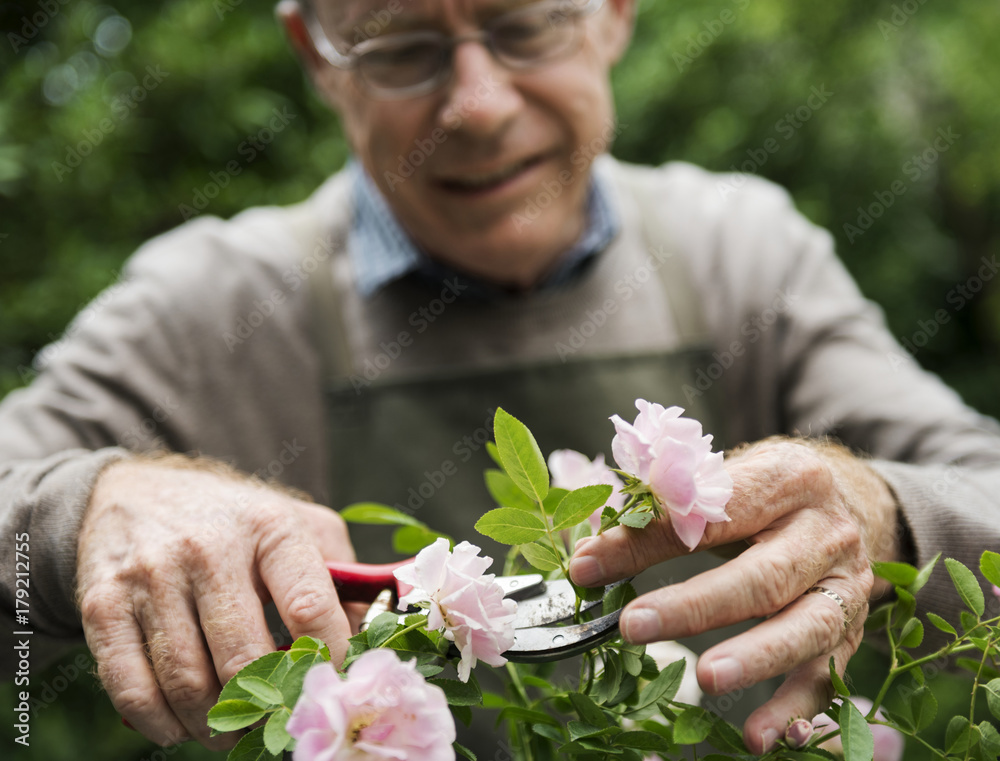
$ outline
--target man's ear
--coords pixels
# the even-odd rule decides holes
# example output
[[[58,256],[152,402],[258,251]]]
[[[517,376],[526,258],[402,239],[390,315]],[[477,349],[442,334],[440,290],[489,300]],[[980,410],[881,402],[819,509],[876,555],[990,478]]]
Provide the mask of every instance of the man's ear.
[[[608,11],[611,16],[606,33],[609,57],[609,62],[612,66],[619,61],[626,51],[631,41],[635,24],[636,10],[636,0],[607,0]]]
[[[298,0],[281,0],[275,8],[275,15],[284,28],[287,36],[306,71],[312,76],[324,62],[317,50],[307,27],[303,14],[303,9]]]

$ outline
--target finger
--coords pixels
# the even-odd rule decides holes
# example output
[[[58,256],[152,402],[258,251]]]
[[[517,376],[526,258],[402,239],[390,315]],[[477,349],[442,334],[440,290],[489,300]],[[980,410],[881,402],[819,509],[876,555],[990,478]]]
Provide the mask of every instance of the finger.
[[[759,755],[775,747],[775,741],[782,737],[790,719],[801,718],[811,719],[828,708],[835,692],[829,675],[829,656],[833,655],[838,674],[842,677],[848,661],[858,645],[845,640],[830,654],[813,659],[791,672],[772,698],[750,715],[744,724],[744,742],[752,753]]]
[[[282,619],[293,637],[310,636],[321,640],[329,646],[335,664],[339,664],[343,658],[351,632],[348,620],[340,605],[334,585],[319,550],[298,524],[287,520],[272,520],[263,529],[257,553],[258,571]]]
[[[274,639],[269,631],[260,596],[254,586],[252,568],[213,563],[193,570],[193,593],[200,625],[211,656],[213,667],[220,683],[224,685],[251,661],[275,650]]]
[[[772,618],[706,651],[699,660],[698,677],[705,690],[713,694],[719,694],[747,687],[769,678],[790,672],[802,665],[822,656],[826,658],[846,640],[856,648],[863,634],[863,616],[848,621],[844,610],[834,600],[819,594],[805,594]]]
[[[148,655],[161,693],[173,713],[186,729],[189,736],[212,750],[222,750],[232,747],[239,738],[234,735],[212,738],[206,719],[207,712],[215,704],[221,687],[210,655],[206,650],[193,602],[170,589],[136,603],[137,618],[144,633]]]
[[[758,534],[787,515],[804,507],[823,504],[834,488],[828,468],[816,454],[802,446],[786,446],[779,453],[765,448],[725,465],[734,483],[733,495],[726,509],[729,522],[708,523],[698,549],[721,547]],[[640,530],[618,525],[598,537],[589,538],[578,543],[569,568],[572,581],[583,586],[598,586],[625,578],[663,561],[689,554],[689,550],[678,538],[670,523],[669,513]]]
[[[86,641],[97,664],[98,675],[116,711],[134,728],[150,740],[162,746],[176,745],[189,739],[191,735],[167,703],[155,678],[146,652],[144,638],[131,606],[119,591],[103,587],[94,587],[81,599],[81,614]]]
[[[307,527],[324,560],[352,561],[356,559],[354,550],[349,538],[349,534],[345,522],[333,509],[323,506],[298,501],[296,508]]]

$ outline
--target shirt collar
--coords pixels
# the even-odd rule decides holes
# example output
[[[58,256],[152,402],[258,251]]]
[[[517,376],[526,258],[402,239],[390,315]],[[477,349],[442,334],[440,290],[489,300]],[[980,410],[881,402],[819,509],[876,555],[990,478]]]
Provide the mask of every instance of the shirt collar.
[[[347,242],[359,292],[366,299],[391,282],[412,274],[438,282],[448,277],[457,276],[471,285],[464,295],[482,298],[499,295],[504,291],[489,283],[477,280],[430,259],[416,246],[400,225],[382,194],[358,161],[352,161],[348,169],[352,174],[354,217]],[[587,220],[584,232],[574,245],[563,254],[556,268],[540,285],[541,289],[555,288],[570,282],[593,256],[607,248],[618,233],[620,226],[619,215],[610,198],[610,182],[596,162],[592,170],[587,202]]]

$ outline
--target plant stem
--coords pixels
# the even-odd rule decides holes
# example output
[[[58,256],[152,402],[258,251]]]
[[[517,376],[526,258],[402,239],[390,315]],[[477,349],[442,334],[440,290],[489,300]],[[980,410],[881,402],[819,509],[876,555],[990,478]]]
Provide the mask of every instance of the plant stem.
[[[970,703],[969,721],[970,727],[974,725],[976,699],[982,673],[984,667],[985,667],[989,652],[993,644],[993,640],[987,639],[986,648],[985,646],[979,668],[975,676],[971,694]],[[969,760],[972,748],[970,743],[970,747],[966,749],[965,761]]]
[[[507,662],[506,668],[511,678],[513,687],[521,701],[524,708],[529,708],[530,702],[527,693],[515,666],[511,662]]]
[[[379,646],[382,647],[387,647],[392,641],[405,634],[416,629],[424,627],[427,622],[427,616],[422,616],[420,620],[395,633]]]
[[[602,534],[606,530],[616,525],[621,516],[638,502],[638,498],[636,495],[632,495],[622,508],[611,518],[607,521],[603,522],[599,530],[598,535]]]

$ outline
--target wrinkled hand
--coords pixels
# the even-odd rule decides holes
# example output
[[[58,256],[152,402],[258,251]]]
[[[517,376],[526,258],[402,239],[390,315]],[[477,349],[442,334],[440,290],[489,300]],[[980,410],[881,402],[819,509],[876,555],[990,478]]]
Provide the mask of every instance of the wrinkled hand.
[[[827,708],[833,696],[828,664],[832,655],[840,674],[861,642],[869,598],[885,591],[884,582],[876,586],[870,561],[897,559],[897,508],[891,490],[871,468],[839,446],[772,438],[731,455],[725,463],[734,483],[734,493],[727,509],[731,522],[709,524],[698,549],[721,548],[735,542],[748,546],[741,554],[717,568],[640,597],[625,608],[620,622],[625,640],[636,643],[678,639],[750,619],[767,617],[762,623],[709,649],[698,660],[697,675],[703,690],[714,695],[745,688],[776,675],[788,674],[773,698],[753,712],[744,725],[746,747],[758,754],[773,747],[775,739],[782,737],[790,718],[811,717]],[[570,566],[572,579],[585,587],[610,583],[687,552],[665,518],[641,530],[618,526],[599,537],[580,540]],[[847,617],[834,598],[805,592],[818,585],[838,593],[847,606]]]
[[[323,559],[354,560],[344,523],[335,512],[230,474],[154,461],[125,461],[108,467],[97,481],[81,529],[78,550],[78,596],[86,640],[98,666],[98,673],[117,711],[137,730],[160,745],[172,745],[190,738],[218,751],[236,744],[234,735],[210,738],[205,715],[215,702],[222,685],[250,661],[276,649],[262,607],[271,600],[293,636],[311,635],[327,642],[337,663],[342,659],[350,629]]]

